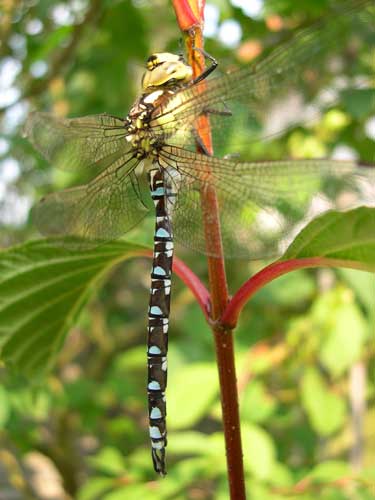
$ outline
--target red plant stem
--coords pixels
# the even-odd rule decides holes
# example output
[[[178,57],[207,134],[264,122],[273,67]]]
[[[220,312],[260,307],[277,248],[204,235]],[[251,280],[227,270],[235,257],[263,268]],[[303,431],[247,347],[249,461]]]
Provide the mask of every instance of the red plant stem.
[[[179,26],[182,31],[187,31],[192,28],[200,25],[203,14],[203,5],[198,5],[198,3],[196,0],[172,0],[172,4],[174,8],[177,19]],[[203,4],[203,1],[199,3]]]
[[[301,258],[275,262],[266,267],[252,277],[243,284],[229,302],[222,315],[221,322],[226,328],[235,328],[239,315],[246,302],[261,288],[266,284],[280,276],[288,273],[294,270],[305,268],[326,267],[343,267],[357,269],[361,269],[360,262],[320,257],[312,257],[310,258]]]
[[[202,213],[205,233],[208,258],[208,264],[209,286],[211,294],[211,307],[210,316],[214,337],[219,376],[224,433],[226,452],[230,496],[232,500],[246,500],[240,426],[238,396],[233,341],[233,332],[229,329],[223,329],[219,321],[225,309],[229,299],[222,245],[218,202],[215,190],[211,188],[205,188],[201,193]],[[204,57],[200,52],[193,50],[193,46],[203,48],[203,35],[199,26],[187,40],[188,58],[193,70],[193,75],[198,76],[204,70]],[[207,151],[212,154],[212,146],[208,116],[201,116],[197,121],[196,128]]]

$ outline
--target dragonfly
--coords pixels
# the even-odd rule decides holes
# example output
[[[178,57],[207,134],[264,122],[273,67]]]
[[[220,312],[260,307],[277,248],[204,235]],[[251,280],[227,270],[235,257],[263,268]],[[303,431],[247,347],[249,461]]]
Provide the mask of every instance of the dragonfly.
[[[33,209],[33,217],[41,233],[47,236],[77,237],[91,244],[100,244],[120,237],[142,221],[146,215],[155,213],[154,243],[148,316],[147,341],[149,430],[154,470],[162,475],[166,474],[166,451],[167,441],[166,417],[167,354],[174,241],[205,254],[218,257],[208,245],[201,198],[210,190],[215,190],[219,212],[222,244],[225,257],[260,259],[280,255],[287,238],[295,234],[317,215],[332,209],[344,210],[366,204],[373,206],[375,201],[375,170],[352,161],[326,159],[246,160],[234,155],[213,156],[206,153],[199,134],[211,132],[216,149],[235,143],[242,130],[252,130],[252,135],[246,139],[248,148],[264,139],[265,130],[255,126],[267,120],[276,104],[290,95],[304,93],[318,115],[324,104],[318,104],[324,92],[314,86],[318,70],[330,73],[324,87],[332,98],[328,105],[338,103],[344,82],[334,74],[335,62],[344,67],[347,77],[344,83],[347,87],[374,89],[374,80],[365,78],[366,69],[370,77],[375,33],[375,12],[373,0],[350,0],[340,6],[338,11],[313,25],[300,31],[292,38],[258,60],[228,73],[218,74],[216,60],[207,54],[210,65],[196,77],[181,55],[157,52],[149,57],[142,80],[140,95],[125,118],[104,114],[68,119],[41,112],[31,113],[26,124],[26,137],[55,167],[94,176],[89,183],[45,196]],[[349,74],[356,65],[356,50],[361,43],[368,48],[368,59],[363,62],[360,82]],[[198,130],[197,122],[204,115],[210,128]],[[277,135],[286,124],[282,124],[271,132]]]

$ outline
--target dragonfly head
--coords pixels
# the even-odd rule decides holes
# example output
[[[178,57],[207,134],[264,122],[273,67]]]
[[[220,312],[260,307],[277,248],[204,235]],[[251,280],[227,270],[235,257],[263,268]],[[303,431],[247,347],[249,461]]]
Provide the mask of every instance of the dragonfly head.
[[[142,86],[144,91],[155,89],[155,87],[160,87],[189,82],[192,78],[192,68],[184,62],[182,56],[177,55],[165,52],[167,53],[155,53],[148,58],[146,65],[146,71],[143,76],[142,81]]]

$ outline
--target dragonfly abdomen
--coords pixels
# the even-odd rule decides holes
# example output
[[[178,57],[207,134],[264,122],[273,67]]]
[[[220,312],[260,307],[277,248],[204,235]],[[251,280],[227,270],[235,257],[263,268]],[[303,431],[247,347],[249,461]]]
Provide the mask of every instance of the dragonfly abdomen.
[[[167,196],[164,179],[163,169],[156,168],[149,171],[149,182],[151,194],[155,207],[156,221],[155,225],[154,246],[148,319],[148,396],[150,431],[150,436],[152,448],[152,456],[155,470],[162,475],[166,475],[165,466],[165,448],[167,444],[166,421],[166,404],[165,393],[167,382],[167,359],[171,282],[173,251],[173,239],[171,223],[167,208]]]

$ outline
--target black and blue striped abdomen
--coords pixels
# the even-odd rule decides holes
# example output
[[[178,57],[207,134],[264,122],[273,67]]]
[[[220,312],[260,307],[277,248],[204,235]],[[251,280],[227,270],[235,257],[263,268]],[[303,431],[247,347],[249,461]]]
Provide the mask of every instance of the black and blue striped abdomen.
[[[167,363],[168,335],[170,304],[171,280],[173,253],[173,240],[172,227],[167,207],[168,203],[163,170],[158,168],[149,171],[149,182],[151,194],[155,207],[156,222],[155,227],[153,261],[151,275],[151,283],[148,321],[148,396],[150,427],[150,434],[154,467],[161,475],[165,475],[165,448],[167,444],[166,429],[166,406],[165,393],[167,381]]]

